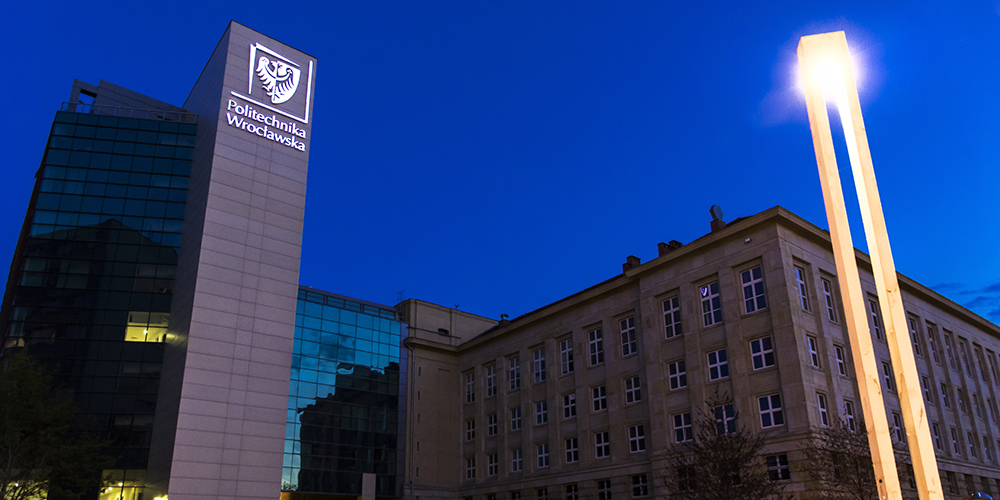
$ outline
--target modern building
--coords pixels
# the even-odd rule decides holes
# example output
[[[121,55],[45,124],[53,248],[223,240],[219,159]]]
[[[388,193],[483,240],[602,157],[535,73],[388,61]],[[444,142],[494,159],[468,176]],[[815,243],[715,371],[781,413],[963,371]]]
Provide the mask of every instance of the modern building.
[[[409,324],[410,369],[406,498],[446,498],[487,500],[546,499],[671,498],[671,459],[694,434],[693,419],[710,401],[732,401],[720,417],[726,426],[742,425],[766,438],[762,466],[797,499],[824,498],[808,471],[804,450],[812,445],[815,434],[841,420],[853,426],[863,420],[829,234],[779,206],[727,224],[713,220],[712,232],[685,245],[675,241],[659,244],[657,258],[645,263],[629,255],[621,274],[513,320],[494,322],[415,300],[401,303],[402,319]],[[1000,328],[902,274],[900,284],[946,498],[957,499],[976,491],[1000,493],[998,401],[1000,397]],[[881,366],[885,408],[898,457],[906,461],[906,443],[895,382],[868,256],[857,252],[875,350]],[[901,467],[903,493],[915,499],[910,468]]]

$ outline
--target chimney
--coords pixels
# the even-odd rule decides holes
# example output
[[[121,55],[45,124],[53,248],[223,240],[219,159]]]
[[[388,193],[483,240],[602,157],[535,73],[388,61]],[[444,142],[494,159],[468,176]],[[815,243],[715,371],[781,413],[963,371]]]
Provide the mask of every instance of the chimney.
[[[623,273],[635,267],[639,266],[641,262],[639,257],[629,255],[626,259],[626,262],[622,265]]]
[[[666,254],[683,246],[683,244],[676,240],[671,240],[666,243],[662,242],[658,243],[658,255],[662,256]]]
[[[722,229],[726,227],[726,223],[722,220],[723,216],[722,209],[717,205],[712,205],[710,209],[710,214],[712,215],[711,228],[711,233]]]

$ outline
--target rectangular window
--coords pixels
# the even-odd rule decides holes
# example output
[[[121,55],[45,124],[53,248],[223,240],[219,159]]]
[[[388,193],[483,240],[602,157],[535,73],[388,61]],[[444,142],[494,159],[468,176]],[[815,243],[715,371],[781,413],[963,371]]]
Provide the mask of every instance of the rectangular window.
[[[799,298],[800,306],[803,310],[807,311],[811,308],[809,307],[808,290],[806,280],[806,274],[803,268],[796,266],[794,268],[795,280]]]
[[[820,420],[820,424],[825,427],[827,427],[830,425],[829,418],[826,395],[822,394],[817,394],[817,400]]]
[[[775,394],[771,395],[765,396],[758,398],[759,409],[761,424],[762,428],[768,428],[783,425],[783,415],[780,395]]]
[[[665,335],[667,339],[682,335],[681,316],[679,301],[679,297],[675,296],[665,300],[662,304],[664,317]]]
[[[845,416],[845,420],[848,428],[851,432],[855,432],[856,430],[855,416],[853,402],[846,400],[844,402]]]
[[[639,376],[635,376],[624,379],[625,393],[625,403],[630,404],[641,401],[641,393],[640,380]]]
[[[716,426],[716,432],[720,435],[736,433],[735,410],[733,403],[722,405],[713,407],[713,409]]]
[[[982,444],[983,454],[987,461],[993,462],[993,455],[991,447],[989,440],[987,436],[982,436]]]
[[[475,458],[471,457],[466,459],[466,480],[475,480]]]
[[[951,409],[951,402],[949,396],[949,392],[946,383],[942,382],[940,385],[941,399],[943,406],[948,409]]]
[[[881,361],[883,378],[886,388],[889,392],[894,392],[896,391],[893,373],[892,374],[892,369],[889,363],[885,361]]]
[[[537,500],[549,500],[548,490],[547,487],[545,488],[539,488],[536,492]]]
[[[565,487],[566,496],[565,494],[565,500],[579,500],[578,489],[577,484],[567,484]]]
[[[486,385],[486,397],[492,397],[496,395],[496,365],[491,365],[486,367],[486,377],[485,381]]]
[[[637,337],[633,316],[620,321],[620,328],[622,352],[622,357],[627,356],[638,352]]]
[[[1000,372],[998,369],[997,362],[995,356],[992,352],[988,352],[987,359],[989,364],[992,377],[995,384],[1000,385]]]
[[[690,412],[673,415],[675,438],[675,442],[679,443],[693,440],[693,430],[691,414]]]
[[[471,419],[466,421],[466,441],[473,441],[475,438],[475,420]]]
[[[956,477],[954,472],[950,471],[946,471],[947,483],[948,485],[949,493],[957,493],[957,482]]]
[[[519,357],[513,357],[508,360],[509,373],[509,390],[514,391],[520,389],[520,372]]]
[[[632,491],[632,497],[644,497],[648,496],[648,482],[646,474],[631,475]]]
[[[498,454],[492,454],[488,456],[488,476],[497,476],[499,467],[498,460]]]
[[[935,448],[939,450],[944,451],[943,443],[941,438],[939,425],[936,423],[932,423],[931,426],[933,441],[934,439]]]
[[[951,427],[950,432],[952,443],[952,450],[955,455],[961,456],[961,447],[959,435],[957,430],[955,427]]]
[[[954,352],[953,341],[950,333],[945,330],[944,337],[944,341],[946,357],[952,370],[959,371],[959,370]]]
[[[685,362],[684,360],[679,360],[668,364],[668,372],[670,389],[675,390],[687,387],[687,382]]]
[[[870,311],[871,325],[872,333],[877,340],[882,340],[884,339],[882,327],[882,320],[879,305],[874,299],[868,299],[869,311]]]
[[[510,431],[516,431],[521,429],[521,419],[522,413],[520,407],[510,409]]]
[[[497,435],[498,429],[498,418],[496,413],[487,415],[487,435],[491,437]]]
[[[605,458],[610,457],[610,450],[609,431],[595,432],[595,454],[596,458]]]
[[[975,439],[972,432],[967,432],[967,439],[969,451],[969,455],[973,458],[978,458],[977,448],[978,444]]]
[[[470,372],[465,374],[465,399],[466,403],[470,403],[474,402],[475,396],[475,376],[474,372]]]
[[[718,282],[714,282],[700,287],[701,301],[703,317],[703,326],[707,327],[722,322],[721,301]]]
[[[607,409],[606,386],[603,385],[592,388],[592,406],[594,412],[605,410]]]
[[[537,468],[545,468],[549,466],[549,447],[548,443],[544,443],[536,445],[537,455]]]
[[[907,318],[909,330],[913,347],[913,352],[915,356],[919,357],[923,357],[922,349],[920,343],[920,334],[918,330],[917,321],[914,317]]]
[[[921,385],[922,383],[923,394],[925,402],[933,404],[931,384],[930,379],[926,376],[922,376]]]
[[[609,478],[604,480],[600,480],[597,482],[598,496],[598,500],[612,500],[612,495],[611,482]]]
[[[540,401],[534,403],[535,417],[535,424],[540,425],[547,424],[548,421],[547,416],[547,401]]]
[[[565,440],[565,451],[566,463],[575,463],[579,461],[579,457],[578,438],[573,437]]]
[[[589,332],[589,344],[590,366],[595,366],[604,362],[603,334],[602,329],[598,328]]]
[[[523,469],[523,456],[522,449],[518,448],[511,450],[511,472],[521,472]]]
[[[927,323],[927,332],[928,348],[935,363],[941,364],[941,360],[937,340],[937,336],[936,332],[932,328],[932,324]]]
[[[790,470],[786,453],[785,454],[769,455],[765,458],[768,476],[769,480],[774,481],[786,480],[790,479]]]
[[[997,409],[995,403],[991,398],[986,398],[986,405],[988,409],[990,414],[990,418],[993,423],[997,423]]]
[[[563,395],[563,418],[571,418],[576,416],[576,410],[575,393],[571,393],[569,394]]]
[[[775,360],[773,351],[772,338],[769,336],[750,341],[753,368],[756,370],[772,366],[775,364]]]
[[[818,350],[818,341],[816,337],[811,336],[807,336],[807,345],[809,353],[809,357],[811,366],[815,368],[820,368],[820,358]]]
[[[843,347],[834,345],[837,365],[838,374],[842,376],[847,376],[846,359],[846,355]]]
[[[745,310],[747,314],[765,309],[767,307],[761,267],[758,266],[741,273],[741,278]]]
[[[973,352],[976,364],[980,373],[981,381],[988,383],[987,373],[984,367],[984,359],[982,351],[979,347],[974,347]]]
[[[721,350],[713,351],[708,353],[708,359],[709,377],[710,381],[720,380],[729,376],[728,359],[726,349],[719,349]]]
[[[560,342],[560,351],[561,371],[563,375],[573,372],[574,368],[573,348],[572,339],[567,339]]]
[[[637,425],[635,426],[629,426],[628,428],[629,444],[630,452],[635,453],[645,451],[646,447],[645,442],[644,429],[644,425]]]
[[[964,365],[967,376],[974,377],[970,360],[969,352],[967,343],[963,340],[959,340],[959,344],[960,352],[962,363]]]
[[[962,413],[968,414],[968,408],[966,399],[963,390],[957,388],[956,391],[957,401],[959,409]]]
[[[893,437],[897,443],[905,443],[906,439],[905,434],[903,428],[902,418],[900,414],[895,412],[891,412],[892,418],[892,429],[890,429]]]
[[[982,412],[980,400],[980,396],[976,393],[972,393],[971,398],[973,405],[973,407],[976,417],[982,418]]]
[[[837,311],[836,307],[832,282],[825,278],[821,279],[828,318],[831,322],[837,323],[838,319]]]
[[[545,354],[543,349],[538,349],[533,352],[533,366],[534,382],[537,383],[545,381],[546,377],[546,373]]]

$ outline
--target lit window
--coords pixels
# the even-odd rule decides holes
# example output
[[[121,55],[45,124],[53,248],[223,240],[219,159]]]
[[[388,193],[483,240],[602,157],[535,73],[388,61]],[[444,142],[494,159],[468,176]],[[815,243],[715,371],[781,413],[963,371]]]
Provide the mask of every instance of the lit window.
[[[882,323],[881,315],[878,303],[874,299],[869,299],[868,302],[870,312],[872,333],[877,340],[883,340]]]
[[[510,409],[510,427],[511,431],[516,431],[521,429],[521,417],[522,413],[520,407]]]
[[[547,401],[540,401],[534,403],[535,415],[535,425],[541,425],[548,423],[547,414]]]
[[[465,396],[466,403],[470,403],[474,402],[475,396],[475,376],[474,372],[470,372],[465,374]]]
[[[843,347],[834,345],[837,364],[838,373],[842,376],[847,376],[846,359],[846,355]]]
[[[720,349],[720,350],[709,352],[708,357],[709,379],[712,381],[727,378],[729,375],[728,361],[726,349]]]
[[[644,425],[628,426],[629,445],[631,453],[635,453],[645,451],[646,447],[645,442],[644,429]]]
[[[487,416],[487,436],[494,436],[497,434],[498,424],[498,419],[497,414],[494,413]]]
[[[620,327],[622,351],[622,357],[627,356],[638,352],[637,337],[633,316],[620,321]]]
[[[834,296],[833,286],[830,280],[824,278],[821,279],[828,318],[831,322],[837,323],[838,319]]]
[[[640,380],[638,376],[635,376],[624,379],[625,389],[625,403],[630,404],[641,401],[641,395]]]
[[[571,338],[560,342],[560,352],[561,370],[562,374],[567,374],[573,372],[574,368],[573,349]]]
[[[801,308],[807,311],[810,309],[809,304],[805,270],[800,267],[795,267],[794,270],[797,289]]]
[[[129,311],[125,335],[125,341],[132,342],[145,342],[158,343],[165,342],[169,320],[169,313],[156,312]]]
[[[682,335],[680,306],[678,295],[665,300],[662,304],[664,317],[665,333],[667,339]]]
[[[521,472],[523,469],[523,456],[522,449],[519,448],[511,450],[511,472]]]
[[[827,405],[827,400],[825,394],[817,394],[817,400],[820,420],[820,424],[825,427],[827,427],[830,425],[829,421],[829,417]]]
[[[772,343],[772,338],[769,336],[750,341],[753,367],[755,371],[766,367],[774,366],[775,362]]]
[[[543,444],[538,444],[536,448],[537,452],[537,464],[538,468],[545,468],[549,466],[549,448],[548,443],[541,443]]]
[[[604,431],[595,433],[595,454],[596,458],[605,458],[610,457],[610,450],[609,431]]]
[[[693,429],[691,415],[690,411],[685,413],[677,414],[673,416],[675,438],[675,442],[679,443],[693,440]]]
[[[491,365],[486,367],[486,397],[492,397],[496,395],[496,365]]]
[[[640,474],[631,476],[632,490],[632,497],[643,497],[648,496],[648,485],[647,476],[644,474]]]
[[[784,422],[780,395],[774,394],[767,396],[759,397],[758,400],[761,424],[762,428],[768,428],[783,425]]]
[[[534,382],[538,383],[544,381],[546,377],[546,367],[544,350],[540,349],[533,352],[533,364]]]
[[[602,329],[598,328],[589,332],[589,344],[590,366],[594,366],[604,362],[604,354]]]
[[[513,357],[508,360],[509,373],[509,389],[513,391],[520,389],[520,374],[519,357]]]
[[[750,313],[765,309],[767,307],[761,268],[760,266],[741,272],[741,277],[745,309],[746,313]]]
[[[717,406],[713,408],[717,434],[721,435],[726,434],[732,434],[736,432],[736,418],[734,405],[730,403],[723,405]]]
[[[714,282],[700,287],[701,300],[703,316],[703,325],[707,327],[722,322],[721,301],[718,282]]]
[[[567,463],[575,463],[579,461],[579,457],[578,438],[573,437],[565,440],[565,454]]]
[[[811,336],[807,336],[807,346],[809,351],[810,363],[812,367],[819,368],[820,366],[820,358],[818,350],[818,342],[816,337]]]
[[[668,372],[670,388],[671,390],[675,390],[687,387],[687,382],[685,362],[684,360],[679,360],[668,364]]]
[[[777,455],[770,455],[766,456],[766,462],[768,477],[772,481],[786,480],[790,479],[790,470],[786,454],[779,454]]]
[[[592,392],[593,412],[601,411],[607,409],[606,386],[603,385],[592,388]]]
[[[563,418],[571,418],[576,416],[576,410],[575,393],[571,393],[563,396]]]

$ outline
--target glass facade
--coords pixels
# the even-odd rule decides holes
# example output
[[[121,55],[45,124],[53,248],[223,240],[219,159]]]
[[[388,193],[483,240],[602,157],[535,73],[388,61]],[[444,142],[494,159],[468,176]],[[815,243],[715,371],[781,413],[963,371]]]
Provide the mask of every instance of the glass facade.
[[[362,474],[371,473],[376,475],[376,495],[380,497],[399,497],[402,493],[404,431],[405,357],[400,356],[401,343],[406,328],[391,308],[364,303],[308,288],[299,288],[284,453],[283,498],[295,497],[297,493],[337,493],[343,495],[361,495]]]
[[[57,111],[9,276],[2,314],[4,355],[23,349],[50,368],[58,385],[71,392],[78,407],[75,427],[113,443],[108,453],[117,458],[119,470],[113,472],[114,482],[126,487],[141,482],[146,465],[169,314],[196,129],[196,124]],[[114,497],[136,497],[138,491],[117,488]]]

